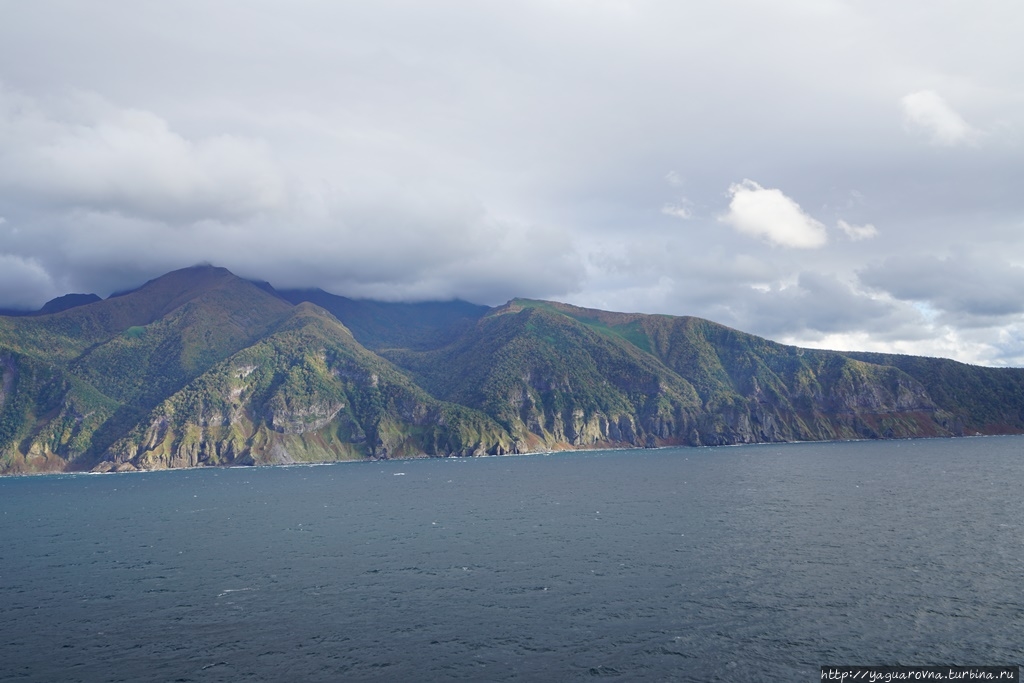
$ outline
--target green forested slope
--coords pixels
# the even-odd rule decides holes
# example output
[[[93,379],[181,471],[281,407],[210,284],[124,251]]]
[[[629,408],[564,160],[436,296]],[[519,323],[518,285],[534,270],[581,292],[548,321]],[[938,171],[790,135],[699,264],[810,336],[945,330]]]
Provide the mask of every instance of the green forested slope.
[[[172,272],[123,295],[26,316],[0,318],[0,472],[131,469],[430,455],[465,455],[579,447],[689,445],[1024,432],[1024,370],[975,367],[941,359],[810,350],[783,345],[697,318],[603,312],[551,302],[516,300],[494,310],[461,302],[394,304],[346,299],[317,290],[277,293],[210,266]]]
[[[270,335],[221,362],[166,399],[111,448],[107,468],[127,462],[141,467],[156,468],[236,463],[253,464],[423,455],[462,455],[507,452],[508,438],[498,425],[480,413],[432,398],[386,361],[363,348],[336,319],[312,304],[302,304]]]
[[[0,318],[0,362],[9,396],[0,407],[0,449],[6,469],[21,470],[89,468],[101,459],[104,450],[160,401],[217,362],[262,336],[292,310],[288,304],[278,300],[223,269],[195,268],[171,273],[128,294],[49,315],[23,318]]]

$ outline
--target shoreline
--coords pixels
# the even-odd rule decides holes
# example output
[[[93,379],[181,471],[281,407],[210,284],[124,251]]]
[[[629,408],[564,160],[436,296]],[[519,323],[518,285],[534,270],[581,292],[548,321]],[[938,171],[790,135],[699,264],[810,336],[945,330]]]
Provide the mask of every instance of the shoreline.
[[[856,439],[766,442],[690,446],[681,444],[649,447],[624,446],[620,447],[573,448],[531,451],[523,453],[515,453],[456,456],[437,456],[431,455],[352,459],[322,461],[241,465],[236,464],[154,469],[138,469],[123,471],[60,471],[0,473],[0,479],[9,478],[59,476],[92,476],[148,474],[156,473],[240,469],[315,467],[354,463],[365,463],[404,462],[424,460],[465,460],[489,458],[502,458],[587,452],[652,451],[672,449],[702,450],[707,449],[796,445],[801,444],[818,444],[913,441],[1015,437],[1024,437],[1024,434],[978,434],[958,436],[921,436],[885,439]]]

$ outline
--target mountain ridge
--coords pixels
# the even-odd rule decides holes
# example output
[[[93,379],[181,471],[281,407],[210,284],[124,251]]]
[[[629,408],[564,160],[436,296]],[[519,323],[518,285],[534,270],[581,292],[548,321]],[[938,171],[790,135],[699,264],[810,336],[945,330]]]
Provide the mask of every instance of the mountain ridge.
[[[975,367],[946,359],[804,349],[774,342],[700,318],[603,311],[547,301],[516,299],[494,309],[461,301],[409,304],[350,299],[318,290],[276,290],[266,283],[245,280],[220,267],[200,266],[172,272],[105,300],[71,299],[78,304],[28,316],[0,316],[0,473],[138,469],[400,457],[499,454],[575,448],[689,446],[792,441],[1024,433],[1024,369]]]

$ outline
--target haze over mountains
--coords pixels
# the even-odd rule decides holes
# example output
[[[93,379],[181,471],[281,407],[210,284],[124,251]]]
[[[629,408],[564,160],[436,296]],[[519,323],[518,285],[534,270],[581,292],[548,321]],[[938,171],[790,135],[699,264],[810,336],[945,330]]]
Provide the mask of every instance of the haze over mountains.
[[[1024,369],[975,367],[944,359],[813,350],[783,345],[697,318],[607,312],[542,301],[516,299],[494,309],[459,301],[405,304],[347,299],[319,290],[280,291],[236,277],[226,269],[202,266],[172,272],[107,300],[73,294],[32,315],[0,316],[0,472],[99,471],[422,456],[465,456],[576,448],[730,444],[780,441],[1024,433]]]

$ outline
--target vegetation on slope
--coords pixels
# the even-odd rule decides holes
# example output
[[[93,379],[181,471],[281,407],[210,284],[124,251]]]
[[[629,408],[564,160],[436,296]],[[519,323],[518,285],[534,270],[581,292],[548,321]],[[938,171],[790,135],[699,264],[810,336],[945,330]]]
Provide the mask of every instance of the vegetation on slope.
[[[938,406],[953,416],[954,427],[952,431],[955,435],[970,434],[1024,433],[1024,372],[1015,368],[993,368],[973,366],[946,359],[875,353],[846,353],[853,358],[897,368],[919,382]]]
[[[375,351],[390,348],[405,348],[417,350],[434,349],[454,342],[489,311],[488,307],[457,300],[441,302],[399,303],[352,299],[331,294],[318,289],[304,290],[279,290],[277,294],[295,305],[308,301],[329,312],[344,324],[365,348]]]
[[[779,344],[698,318],[606,312],[543,301],[515,300],[493,310],[461,302],[392,304],[345,299],[316,290],[282,293],[238,278],[222,268],[200,267],[174,272],[105,301],[78,296],[31,315],[0,318],[0,472],[154,468],[432,455],[444,456],[603,446],[705,445],[779,441],[1024,432],[1024,370],[980,368],[940,359],[807,350]]]
[[[0,441],[0,449],[10,470],[89,468],[101,459],[103,451],[158,403],[210,366],[263,335],[292,308],[220,268],[194,268],[172,273],[125,295],[48,315],[11,319],[0,318],[0,357],[7,357],[5,378],[11,386],[9,405],[0,405],[0,418],[14,438]]]
[[[839,354],[804,352],[697,319],[611,314],[543,302],[516,301],[482,320],[475,333],[444,349],[426,353],[391,352],[387,355],[411,372],[434,394],[483,409],[518,436],[526,430],[550,440],[581,444],[554,431],[547,425],[570,422],[570,415],[581,412],[586,423],[595,413],[615,424],[627,415],[636,432],[628,437],[602,430],[591,442],[720,444],[741,442],[940,434],[944,428],[935,418],[941,418],[916,381],[896,369],[855,361]]]
[[[159,405],[144,422],[113,446],[108,468],[126,463],[149,468],[238,463],[253,464],[419,455],[465,455],[507,452],[509,437],[498,425],[480,413],[433,399],[385,360],[362,348],[339,322],[312,304],[302,304],[274,333],[219,363]]]

